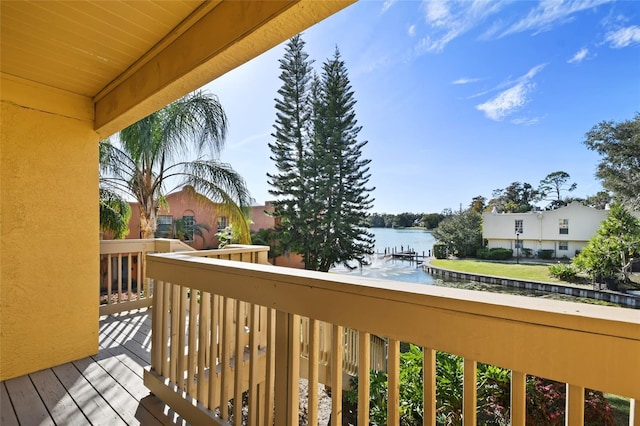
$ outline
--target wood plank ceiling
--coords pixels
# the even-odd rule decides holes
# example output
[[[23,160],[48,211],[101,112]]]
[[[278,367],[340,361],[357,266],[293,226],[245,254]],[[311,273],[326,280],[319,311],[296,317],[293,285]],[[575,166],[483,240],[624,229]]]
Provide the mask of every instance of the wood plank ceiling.
[[[203,1],[165,1],[159,2],[137,1],[2,1],[1,6],[1,72],[84,96],[94,97],[111,82],[115,80],[176,28],[201,5]]]

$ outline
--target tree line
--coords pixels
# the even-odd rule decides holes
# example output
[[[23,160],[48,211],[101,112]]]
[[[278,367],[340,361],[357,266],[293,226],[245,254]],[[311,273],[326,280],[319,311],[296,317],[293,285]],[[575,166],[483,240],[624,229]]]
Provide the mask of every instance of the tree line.
[[[608,204],[612,205],[610,212],[598,231],[588,244],[574,259],[570,268],[586,272],[594,281],[612,279],[626,282],[633,264],[640,256],[640,221],[629,212],[640,210],[640,113],[632,119],[616,123],[607,120],[594,126],[585,136],[584,145],[602,155],[596,173],[605,190],[582,200],[562,194],[572,192],[577,185],[570,182],[570,176],[564,172],[555,172],[546,176],[535,189],[532,185],[515,182],[503,189],[495,190],[489,203],[482,197],[474,197],[468,208],[444,217],[433,232],[434,236],[447,251],[461,257],[475,256],[478,250],[483,247],[481,212],[494,209],[500,212],[524,212],[532,210],[535,202],[543,199],[549,201],[548,209],[558,208],[575,199],[595,208],[604,208]]]

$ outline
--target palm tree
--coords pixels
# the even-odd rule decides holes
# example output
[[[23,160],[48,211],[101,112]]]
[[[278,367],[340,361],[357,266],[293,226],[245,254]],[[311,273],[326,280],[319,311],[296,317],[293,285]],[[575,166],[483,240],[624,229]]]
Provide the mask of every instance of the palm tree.
[[[157,228],[157,210],[165,195],[188,184],[217,205],[219,210],[233,222],[242,225],[242,242],[250,243],[249,229],[244,214],[252,201],[243,178],[232,169],[230,165],[219,161],[219,154],[223,147],[227,126],[226,116],[216,96],[197,91],[178,100],[119,132],[112,141],[107,139],[100,142],[101,187],[133,196],[140,205],[140,225],[143,238],[152,238]],[[176,185],[167,192],[165,187],[169,182]],[[196,160],[187,160],[195,156]]]
[[[128,203],[116,193],[105,188],[100,188],[100,201],[99,205],[100,227],[100,231],[111,233],[114,239],[122,239],[129,233],[128,225],[131,214],[131,209]]]

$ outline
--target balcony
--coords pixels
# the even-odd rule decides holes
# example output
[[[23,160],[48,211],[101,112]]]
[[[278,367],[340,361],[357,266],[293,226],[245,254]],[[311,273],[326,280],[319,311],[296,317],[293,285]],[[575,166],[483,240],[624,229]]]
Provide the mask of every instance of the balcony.
[[[132,424],[187,422],[194,424],[241,424],[233,419],[244,418],[247,424],[298,425],[299,398],[307,397],[309,424],[318,424],[318,383],[337,389],[348,388],[349,377],[358,376],[358,424],[369,425],[369,369],[388,372],[388,424],[399,424],[399,342],[411,342],[423,348],[424,425],[436,425],[436,350],[464,357],[463,424],[477,424],[477,362],[511,369],[511,425],[524,425],[526,412],[525,376],[530,374],[567,383],[567,425],[584,424],[584,389],[589,388],[631,398],[630,424],[639,425],[634,403],[640,396],[640,318],[637,310],[615,308],[368,279],[275,267],[267,264],[265,247],[233,247],[227,250],[163,253],[178,249],[163,241],[148,248],[108,254],[120,272],[124,263],[137,274],[111,273],[117,283],[107,310],[127,310],[126,303],[152,303],[152,310],[131,304],[141,310],[101,317],[99,355],[14,379],[2,383],[2,424],[10,424],[16,415],[24,425],[32,416],[56,419],[55,415],[76,416],[96,424],[101,416]],[[332,422],[341,425],[342,403],[339,392],[332,392]],[[299,395],[299,378],[309,379],[308,395]]]

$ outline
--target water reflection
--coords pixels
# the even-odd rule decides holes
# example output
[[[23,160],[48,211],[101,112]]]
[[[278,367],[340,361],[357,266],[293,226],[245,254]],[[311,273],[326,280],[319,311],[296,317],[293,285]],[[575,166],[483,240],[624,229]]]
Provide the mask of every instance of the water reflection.
[[[374,256],[370,259],[371,265],[353,270],[340,266],[332,269],[331,272],[343,274],[354,275],[370,278],[374,278],[404,282],[447,287],[507,294],[520,295],[534,297],[542,297],[557,300],[589,302],[589,300],[568,295],[516,288],[486,283],[464,281],[434,276],[426,272],[414,262],[384,258],[383,256]]]

